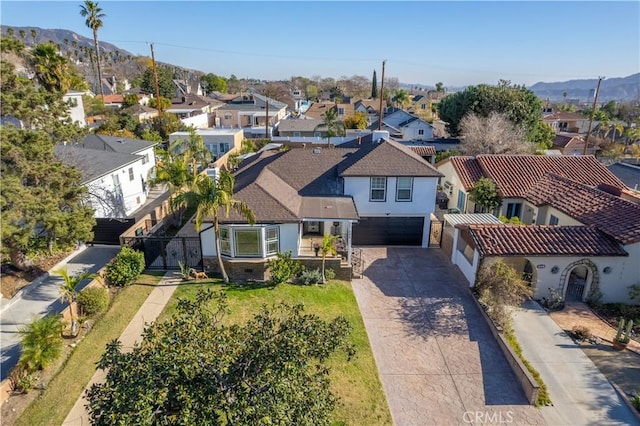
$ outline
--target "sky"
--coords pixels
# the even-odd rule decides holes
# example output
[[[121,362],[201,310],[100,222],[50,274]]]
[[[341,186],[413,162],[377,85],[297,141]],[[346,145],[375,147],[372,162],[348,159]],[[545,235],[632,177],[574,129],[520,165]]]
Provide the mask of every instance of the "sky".
[[[99,4],[106,16],[97,37],[135,54],[150,56],[149,42],[154,44],[156,60],[219,75],[275,80],[288,79],[294,76],[339,78],[343,76],[362,75],[370,79],[375,68],[380,81],[382,61],[386,60],[385,77],[396,77],[403,83],[433,85],[438,81],[449,87],[486,83],[494,84],[503,79],[519,84],[531,85],[539,81],[549,82],[606,77],[623,77],[640,72],[640,1],[541,2],[511,1],[410,1],[342,2],[332,1],[306,2],[140,1],[101,0]],[[0,0],[0,21],[3,25],[69,29],[89,38],[93,35],[78,12],[80,1],[10,1]]]

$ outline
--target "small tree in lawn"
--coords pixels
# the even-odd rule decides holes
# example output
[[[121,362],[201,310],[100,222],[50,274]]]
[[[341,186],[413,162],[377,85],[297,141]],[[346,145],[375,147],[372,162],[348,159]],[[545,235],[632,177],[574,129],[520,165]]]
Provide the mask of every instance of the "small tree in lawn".
[[[335,256],[337,252],[335,247],[338,236],[334,235],[325,234],[321,245],[320,250],[322,254],[322,284],[326,283],[325,270],[325,264],[326,256],[329,255]]]
[[[96,274],[85,272],[83,272],[75,276],[69,275],[68,270],[65,268],[54,271],[54,273],[62,276],[63,282],[59,287],[60,297],[61,301],[68,303],[71,321],[71,333],[74,337],[77,333],[77,322],[73,310],[73,303],[76,299],[78,294],[77,289],[80,284],[85,280],[99,278]]]
[[[27,374],[43,369],[57,359],[60,355],[64,346],[64,342],[61,337],[62,329],[62,323],[58,315],[48,315],[41,318],[34,319],[33,321],[20,329],[21,339],[21,355],[17,365]]]
[[[255,223],[255,216],[247,204],[233,198],[233,193],[235,178],[230,172],[221,171],[214,180],[206,175],[197,175],[189,188],[180,190],[172,201],[172,206],[196,206],[195,225],[196,231],[200,232],[203,221],[206,217],[211,216],[213,220],[214,239],[219,267],[225,283],[229,283],[229,278],[224,267],[221,254],[219,219],[221,214],[228,218],[231,208],[248,221],[251,226]]]
[[[469,199],[479,206],[481,206],[489,212],[493,211],[502,205],[502,199],[497,190],[497,187],[494,181],[488,178],[480,178],[474,185],[469,192]]]

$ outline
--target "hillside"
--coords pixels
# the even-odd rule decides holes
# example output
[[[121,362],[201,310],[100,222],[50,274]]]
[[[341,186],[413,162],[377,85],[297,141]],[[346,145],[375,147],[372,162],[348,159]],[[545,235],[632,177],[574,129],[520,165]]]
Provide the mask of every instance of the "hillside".
[[[561,82],[555,82],[551,83],[539,82],[529,87],[535,94],[544,99],[548,99],[552,101],[559,101],[564,99],[564,93],[567,93],[566,99],[577,99],[581,101],[585,101],[593,98],[594,91],[597,86],[598,79],[585,79],[583,80],[572,80]],[[640,72],[623,78],[608,78],[602,81],[598,101],[616,100],[623,101],[637,100],[640,96]]]

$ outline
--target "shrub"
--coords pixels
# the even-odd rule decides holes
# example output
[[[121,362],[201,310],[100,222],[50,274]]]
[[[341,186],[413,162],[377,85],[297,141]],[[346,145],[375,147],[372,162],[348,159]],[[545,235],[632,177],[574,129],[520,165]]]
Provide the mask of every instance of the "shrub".
[[[584,326],[581,326],[577,325],[572,328],[571,333],[575,339],[580,340],[586,340],[590,339],[592,335],[590,329]]]
[[[109,262],[106,268],[105,277],[110,285],[117,286],[126,286],[130,284],[138,277],[145,267],[145,261],[143,253],[124,246],[116,257]]]
[[[33,389],[39,377],[35,374],[27,373],[18,378],[15,382],[15,390],[20,393],[27,394]]]
[[[634,407],[640,412],[640,391],[638,392],[636,392],[634,396],[631,399],[631,401]]]
[[[92,315],[104,312],[107,308],[109,304],[109,295],[107,290],[103,287],[92,287],[83,289],[77,296],[77,303],[82,313],[86,315]]]
[[[288,282],[299,273],[303,268],[299,261],[293,260],[291,257],[292,253],[289,251],[283,254],[278,253],[276,258],[268,260],[267,268],[271,275],[270,284],[276,285]]]
[[[325,278],[328,280],[332,280],[335,278],[336,274],[334,270],[332,269],[326,269],[325,272]]]
[[[303,285],[311,285],[320,283],[322,280],[322,275],[319,269],[312,270],[305,270],[299,275],[298,282]]]
[[[18,363],[19,367],[29,373],[36,371],[41,370],[54,361],[61,355],[64,344],[61,335],[63,329],[61,318],[56,315],[48,315],[33,321],[20,329],[22,350]]]

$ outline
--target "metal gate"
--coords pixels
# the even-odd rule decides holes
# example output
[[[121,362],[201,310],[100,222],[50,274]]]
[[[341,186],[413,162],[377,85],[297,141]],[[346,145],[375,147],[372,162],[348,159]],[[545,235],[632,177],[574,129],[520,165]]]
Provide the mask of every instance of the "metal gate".
[[[202,255],[200,241],[200,237],[189,237],[179,236],[175,237],[165,236],[140,236],[138,237],[127,237],[123,238],[123,244],[134,249],[144,252],[146,268],[154,270],[180,270],[180,263],[196,269],[202,269]]]
[[[429,247],[440,247],[442,241],[443,229],[443,222],[436,220],[432,220],[430,225]]]
[[[361,278],[363,277],[364,267],[364,261],[362,258],[362,253],[361,249],[353,248],[351,258],[352,272],[352,276],[356,277]]]
[[[569,275],[568,285],[565,297],[565,301],[583,301],[584,288],[586,284],[586,280],[578,277],[572,274]]]

